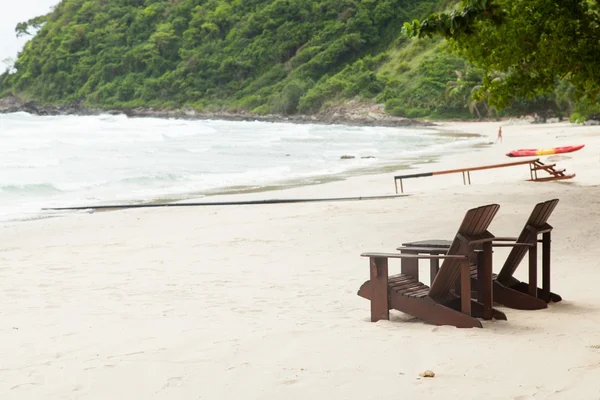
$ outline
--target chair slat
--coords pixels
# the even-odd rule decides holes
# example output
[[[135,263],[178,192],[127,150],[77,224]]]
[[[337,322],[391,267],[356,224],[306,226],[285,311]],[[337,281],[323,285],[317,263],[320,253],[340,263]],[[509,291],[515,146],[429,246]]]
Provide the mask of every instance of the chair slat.
[[[545,229],[548,220],[558,203],[560,199],[554,199],[536,204],[525,226],[521,232],[517,240],[518,243],[530,243],[537,242],[537,237],[536,233],[529,230],[528,226],[538,229]],[[519,246],[513,248],[509,254],[498,276],[500,281],[504,281],[511,278],[514,273],[527,254],[528,248],[523,246]]]
[[[474,237],[479,237],[485,234],[491,236],[487,230],[499,208],[496,203],[469,210],[466,214],[461,224],[458,232],[446,254],[449,255],[458,255],[460,248],[460,241],[457,234],[460,234],[468,240]],[[431,288],[429,295],[435,299],[444,299],[450,296],[451,292],[460,276],[460,259],[447,259],[441,264],[440,269],[433,282]]]

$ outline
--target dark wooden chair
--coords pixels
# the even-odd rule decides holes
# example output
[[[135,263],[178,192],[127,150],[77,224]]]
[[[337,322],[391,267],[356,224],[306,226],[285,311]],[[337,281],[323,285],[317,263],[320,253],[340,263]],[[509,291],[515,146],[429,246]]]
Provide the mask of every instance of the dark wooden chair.
[[[389,319],[389,310],[393,308],[437,325],[451,325],[462,328],[483,327],[477,317],[488,319],[496,318],[506,320],[506,315],[492,308],[492,242],[495,238],[487,230],[499,208],[496,203],[472,209],[468,211],[447,253],[443,255],[400,254],[394,253],[364,253],[360,255],[370,259],[370,279],[359,288],[358,295],[371,301],[371,321],[375,322],[382,319]],[[482,247],[481,265],[482,283],[488,276],[487,283],[478,286],[481,291],[482,303],[471,299],[470,257],[478,246]],[[418,281],[418,259],[444,260],[430,287]],[[402,259],[402,273],[388,277],[388,261],[392,258]]]
[[[533,210],[518,238],[510,238],[514,241],[521,243],[530,243],[531,247],[513,247],[506,260],[499,274],[494,277],[494,301],[512,308],[529,310],[546,308],[549,302],[558,302],[562,300],[561,296],[550,291],[551,241],[551,233],[553,229],[547,222],[558,203],[559,199],[554,199],[538,203]],[[527,254],[529,263],[528,283],[522,282],[513,276],[516,270]],[[542,247],[542,288],[538,288],[537,269],[538,245],[541,241]],[[472,274],[477,278],[476,268],[472,268]]]
[[[494,238],[493,247],[513,247],[499,274],[492,274],[493,284],[493,301],[513,309],[533,310],[546,308],[550,301],[557,302],[562,300],[560,296],[550,291],[550,275],[551,235],[552,227],[547,222],[551,214],[558,203],[558,198],[539,203],[535,206],[522,231],[518,238]],[[411,254],[425,253],[430,254],[439,254],[451,247],[452,241],[444,240],[426,240],[422,241],[403,243],[403,246],[396,249],[404,253]],[[482,251],[477,251],[471,254],[471,270],[472,286],[476,288],[480,285],[478,267],[483,262],[477,259],[483,257]],[[529,267],[529,283],[522,282],[513,277],[514,273],[527,254],[528,255]],[[539,242],[542,242],[542,288],[537,287],[537,259]],[[432,263],[432,281],[437,272]],[[538,239],[541,234],[543,239]]]

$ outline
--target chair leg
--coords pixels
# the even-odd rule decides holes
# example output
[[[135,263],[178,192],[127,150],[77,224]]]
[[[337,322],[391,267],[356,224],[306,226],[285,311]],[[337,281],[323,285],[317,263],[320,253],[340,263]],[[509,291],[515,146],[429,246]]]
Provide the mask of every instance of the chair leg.
[[[430,287],[433,282],[439,271],[439,260],[437,259],[431,259],[430,262]]]
[[[543,233],[542,244],[542,289],[540,294],[539,292],[539,297],[548,303],[550,300],[550,268],[551,246],[551,232],[547,232]]]
[[[401,273],[407,275],[411,276],[417,280],[419,280],[419,268],[418,259],[408,259],[404,258],[406,259],[401,259]],[[418,253],[405,250],[400,253],[412,254],[416,254]]]
[[[529,288],[528,292],[531,297],[537,297],[537,239],[534,243],[534,246],[529,248]]]
[[[476,265],[477,271],[477,279],[472,279],[472,283],[477,289],[477,294],[476,298],[479,303],[483,303],[484,284],[484,280],[479,278],[484,276],[485,262],[485,258],[483,252],[479,251],[477,254],[477,261]]]
[[[483,318],[490,321],[493,317],[493,294],[492,271],[492,243],[488,242],[483,244],[483,256],[484,266],[481,277],[483,293],[482,294],[482,303],[484,307],[483,314]]]
[[[380,320],[389,320],[388,287],[388,258],[370,257],[370,284],[372,292],[370,300],[371,308],[371,321],[376,322]]]
[[[529,254],[529,283],[521,282],[515,279],[511,276],[510,281],[502,280],[500,285],[513,291],[522,293],[543,301],[546,303],[555,302],[559,302],[562,300],[561,296],[550,291],[551,258],[551,234],[548,232],[543,234],[542,241],[542,288],[537,287],[537,247],[530,247]],[[519,307],[514,307],[497,300],[496,289],[494,289],[494,300],[513,308],[524,309],[540,309],[539,304],[533,303],[526,303],[525,308],[518,308],[523,306],[523,300],[517,295],[506,295],[505,300],[513,303],[511,296],[516,296],[516,301]],[[536,246],[537,246],[537,237],[536,239]],[[500,282],[500,274],[498,277]],[[501,296],[505,296],[504,292]]]
[[[461,301],[461,312],[469,316],[471,315],[471,288],[470,267],[469,263],[470,262],[466,261],[461,263],[460,267],[461,271],[460,277],[461,287],[460,295]]]

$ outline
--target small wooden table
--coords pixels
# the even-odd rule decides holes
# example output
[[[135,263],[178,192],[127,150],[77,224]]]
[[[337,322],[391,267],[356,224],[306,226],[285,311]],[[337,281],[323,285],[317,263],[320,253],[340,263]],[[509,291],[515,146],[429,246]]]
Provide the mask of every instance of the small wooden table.
[[[484,246],[484,250],[480,250],[476,251],[477,257],[475,261],[477,265],[477,282],[476,289],[478,302],[483,303],[483,320],[491,320],[493,316],[492,265],[491,242],[488,246]],[[401,253],[412,254],[429,254],[433,255],[446,254],[453,241],[447,240],[432,239],[402,243],[402,247],[397,248]],[[414,259],[402,259],[402,273],[408,274],[418,278],[418,260]],[[439,259],[432,259],[430,262],[430,282],[432,283],[439,270]]]
[[[420,254],[441,255],[446,254],[452,243],[452,241],[446,240],[425,240],[421,241],[402,243],[402,247],[397,248],[401,253],[410,254]],[[402,273],[413,276],[418,279],[418,260],[414,259],[402,259]],[[432,283],[439,270],[439,259],[430,259],[430,284]]]

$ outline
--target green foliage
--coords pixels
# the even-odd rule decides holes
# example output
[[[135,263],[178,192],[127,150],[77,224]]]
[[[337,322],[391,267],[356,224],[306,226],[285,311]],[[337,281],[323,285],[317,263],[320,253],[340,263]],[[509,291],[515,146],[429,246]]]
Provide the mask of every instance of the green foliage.
[[[39,30],[43,25],[46,21],[46,15],[42,15],[44,16],[39,16],[31,19],[25,22],[18,23],[15,28],[16,36],[19,37],[33,35],[29,30],[34,29]]]
[[[420,118],[425,117],[429,114],[429,110],[421,108],[410,108],[405,107],[405,103],[401,100],[397,99],[391,99],[385,102],[385,111],[391,115],[400,117],[413,118]]]
[[[597,66],[600,52],[600,16],[598,3],[594,0],[567,0],[561,1],[539,0],[463,0],[460,9],[447,13],[435,14],[424,20],[405,24],[406,34],[420,38],[440,35],[448,39],[453,50],[470,62],[483,68],[485,72],[483,87],[489,94],[489,102],[499,107],[506,107],[514,100],[520,98],[532,99],[541,93],[552,93],[558,81],[566,79],[576,88],[576,97],[597,95],[600,89],[600,70]],[[498,72],[502,74],[502,79],[493,78]]]
[[[585,122],[586,118],[580,114],[576,112],[570,115],[569,122],[574,123],[583,124],[581,123]]]
[[[600,96],[594,97],[587,96],[576,103],[575,106],[574,111],[579,114],[583,116],[587,119],[591,119],[600,120]]]
[[[306,91],[303,83],[298,80],[293,80],[286,84],[286,86],[282,89],[281,93],[273,97],[273,103],[272,110],[277,113],[282,114],[292,114],[296,112],[300,100]]]
[[[442,51],[444,46],[442,42],[438,40],[420,41],[416,40],[410,40],[392,54],[391,59],[395,60],[394,64],[384,66],[380,73],[388,78],[386,87],[376,99],[381,102],[385,102],[387,112],[393,115],[414,118],[434,115],[459,115],[465,118],[470,116],[469,106],[472,87],[480,82],[480,77],[471,72],[473,68],[469,67],[463,59]],[[457,79],[457,75],[464,76],[467,70],[468,81]],[[398,66],[401,66],[401,73],[398,72]]]
[[[270,114],[271,109],[269,105],[265,104],[262,105],[251,110],[254,113],[260,115],[265,115]]]
[[[543,14],[535,13],[552,2],[541,0],[522,2],[515,0],[463,0],[463,8],[446,14],[437,14],[421,22],[413,20],[443,9],[453,2],[446,0],[62,0],[50,13],[16,25],[16,35],[33,35],[10,70],[0,75],[0,97],[10,94],[44,103],[81,103],[88,106],[122,109],[140,107],[174,108],[189,107],[199,110],[248,111],[259,114],[314,113],[348,100],[384,103],[388,114],[412,118],[479,118],[536,113],[543,116],[567,116],[575,111],[586,117],[600,112],[592,88],[598,88],[596,60],[592,11],[596,2],[565,1]],[[409,33],[422,39],[400,35],[407,20]],[[570,71],[561,79],[557,71],[568,66]],[[574,99],[578,93],[588,93],[578,103]],[[524,4],[530,4],[533,11],[523,12]],[[558,18],[556,23],[543,23],[550,17]],[[436,34],[449,38],[449,44]],[[497,112],[496,105],[505,107]]]
[[[332,76],[324,76],[315,86],[308,90],[305,96],[299,101],[299,111],[307,113],[318,111],[325,102],[332,99],[344,99],[356,97],[363,99],[369,99],[374,97],[384,89],[385,83],[375,72],[377,67],[386,60],[387,54],[381,54],[376,57],[367,56],[347,66],[340,72]]]
[[[156,106],[181,106],[191,103],[200,103],[233,110],[256,110],[288,114],[303,110],[318,110],[321,104],[334,99],[351,97],[372,98],[386,86],[376,75],[376,66],[385,60],[377,55],[398,36],[404,21],[433,12],[438,0],[85,0],[62,0],[51,13],[17,25],[17,34],[29,34],[35,28],[40,30],[21,52],[14,66],[17,72],[2,76],[0,92],[30,96],[43,103],[65,103],[82,101],[88,105],[105,107]]]

